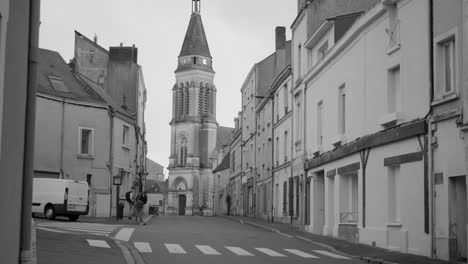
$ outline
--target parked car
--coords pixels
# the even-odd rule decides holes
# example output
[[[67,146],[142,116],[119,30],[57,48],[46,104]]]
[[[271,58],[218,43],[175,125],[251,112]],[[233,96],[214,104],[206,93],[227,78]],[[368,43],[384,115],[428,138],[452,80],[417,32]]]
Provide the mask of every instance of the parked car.
[[[53,219],[57,216],[63,216],[68,217],[70,221],[76,221],[80,215],[87,215],[89,211],[89,187],[87,182],[61,179],[56,179],[34,178],[32,210],[33,214],[44,214],[47,219]]]

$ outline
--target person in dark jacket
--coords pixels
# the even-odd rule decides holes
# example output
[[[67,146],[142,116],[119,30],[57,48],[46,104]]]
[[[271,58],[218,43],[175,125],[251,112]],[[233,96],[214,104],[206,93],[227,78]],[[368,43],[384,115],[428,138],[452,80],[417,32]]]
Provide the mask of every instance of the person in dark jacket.
[[[134,204],[135,212],[136,222],[140,224],[141,225],[146,225],[146,224],[143,219],[144,212],[143,211],[144,206],[147,202],[147,195],[146,191],[144,191],[137,195],[135,199],[135,206]]]
[[[132,219],[132,217],[134,214],[134,208],[135,200],[134,202],[135,192],[135,188],[136,187],[132,186],[130,191],[128,191],[125,195],[125,197],[129,205],[129,219]]]

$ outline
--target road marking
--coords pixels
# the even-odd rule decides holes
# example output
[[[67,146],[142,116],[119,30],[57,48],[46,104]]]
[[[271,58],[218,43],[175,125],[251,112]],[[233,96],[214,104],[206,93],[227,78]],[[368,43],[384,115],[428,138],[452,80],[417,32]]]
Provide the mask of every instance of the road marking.
[[[327,256],[338,259],[345,259],[349,260],[350,258],[340,255],[327,251],[323,250],[314,250],[314,252]]]
[[[129,241],[131,236],[134,231],[134,228],[122,228],[115,236],[115,238],[119,240],[128,242]]]
[[[318,257],[305,252],[299,250],[293,249],[283,249],[286,251],[293,254],[300,256],[304,258],[320,258]]]
[[[221,255],[220,253],[213,248],[207,245],[195,245],[201,252],[207,255]]]
[[[103,235],[111,233],[113,231],[105,231],[97,229],[89,229],[73,228],[61,228],[63,229],[73,231],[79,231],[91,233],[94,233],[105,234]]]
[[[150,244],[146,242],[134,242],[135,249],[136,247],[138,251],[142,253],[151,253],[152,251]]]
[[[253,254],[239,247],[231,247],[228,246],[224,247],[236,254],[240,256],[254,256]]]
[[[257,250],[267,255],[274,257],[286,257],[286,256],[280,253],[267,248],[254,248]]]
[[[292,238],[293,236],[280,232],[277,233],[287,237]]]
[[[165,244],[165,245],[167,249],[170,253],[179,254],[186,254],[187,252],[178,244]]]
[[[74,234],[71,232],[63,231],[52,229],[47,228],[43,227],[36,227],[36,229],[38,229],[46,231],[59,233],[68,234]]]
[[[110,248],[110,247],[106,241],[100,240],[94,240],[86,239],[90,246],[97,247],[106,248]]]

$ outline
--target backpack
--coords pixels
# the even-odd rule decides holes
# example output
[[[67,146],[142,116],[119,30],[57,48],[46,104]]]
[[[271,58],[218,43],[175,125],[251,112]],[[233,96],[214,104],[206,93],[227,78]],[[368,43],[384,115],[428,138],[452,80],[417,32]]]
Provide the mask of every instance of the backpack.
[[[134,205],[138,208],[143,208],[144,206],[147,202],[147,196],[144,194],[139,194],[138,196],[137,194],[136,201],[136,205]]]
[[[131,197],[132,191],[128,191],[125,195],[125,197],[127,201],[128,202],[132,204],[135,202],[131,199]]]

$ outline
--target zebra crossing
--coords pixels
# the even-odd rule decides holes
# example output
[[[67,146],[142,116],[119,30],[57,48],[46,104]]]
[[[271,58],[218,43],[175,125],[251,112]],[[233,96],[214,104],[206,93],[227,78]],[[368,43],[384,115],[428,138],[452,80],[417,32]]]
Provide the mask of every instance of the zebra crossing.
[[[46,221],[48,222],[36,222],[36,228],[42,230],[60,233],[84,234],[88,234],[100,236],[107,236],[122,225],[116,225],[93,223],[71,222]]]
[[[350,260],[350,258],[348,257],[324,250],[311,250],[311,252],[306,252],[301,250],[284,248],[280,250],[260,247],[256,248],[248,249],[236,246],[227,246],[215,248],[208,245],[196,245],[192,248],[184,248],[179,244],[165,243],[163,248],[170,254],[189,254],[197,251],[205,255],[211,255],[216,256],[232,254],[231,255],[246,257],[251,257],[263,255],[271,257],[279,257],[283,258],[293,256],[304,258],[318,259],[324,257],[343,260]],[[133,242],[134,247],[141,253],[152,253],[153,249],[149,242]]]

